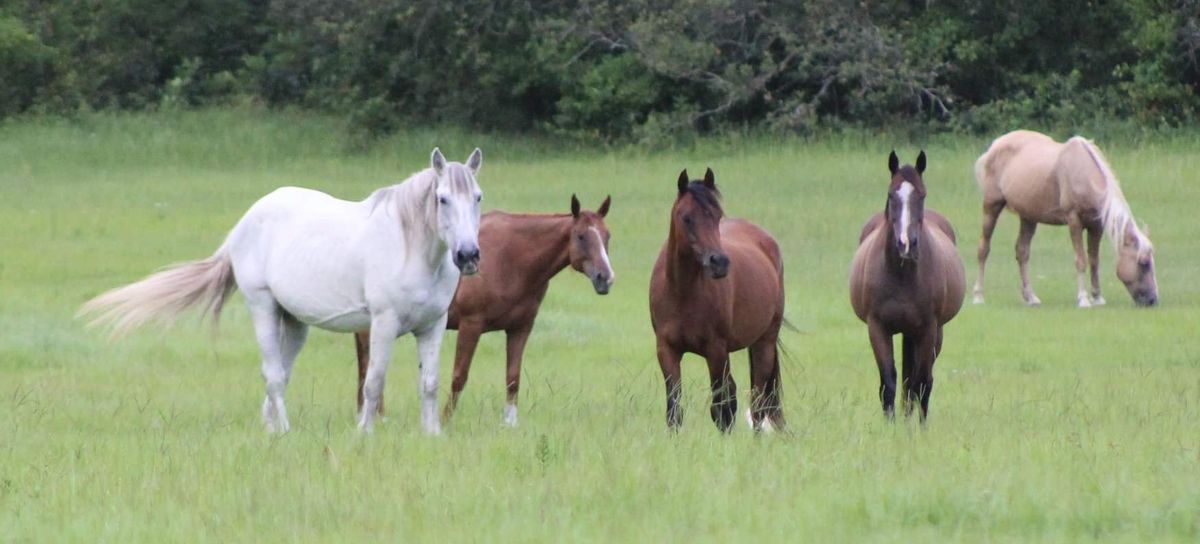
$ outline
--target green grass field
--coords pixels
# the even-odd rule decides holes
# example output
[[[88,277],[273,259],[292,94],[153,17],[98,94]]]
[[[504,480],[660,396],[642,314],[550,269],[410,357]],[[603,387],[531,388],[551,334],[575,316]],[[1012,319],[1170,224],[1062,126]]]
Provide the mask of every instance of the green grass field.
[[[238,110],[0,124],[0,540],[7,541],[752,541],[889,541],[910,536],[945,541],[1198,541],[1200,532],[1200,237],[1196,237],[1200,138],[1179,136],[1113,141],[1095,133],[1156,245],[1161,307],[1136,310],[1113,273],[1111,246],[1102,249],[1105,308],[1074,309],[1074,259],[1065,229],[1043,227],[1035,240],[1032,271],[1043,307],[1023,308],[1012,250],[1018,223],[1007,214],[996,232],[985,306],[968,305],[948,327],[926,429],[910,421],[884,422],[877,399],[878,377],[865,332],[848,305],[847,272],[860,227],[885,202],[886,154],[894,145],[909,163],[923,143],[929,155],[927,204],[955,223],[969,282],[973,282],[980,206],[971,166],[988,141],[946,138],[917,143],[867,135],[813,141],[730,136],[679,150],[567,149],[553,142],[415,129],[361,152],[349,151],[338,123],[320,117]],[[441,437],[423,436],[418,420],[415,350],[411,337],[400,340],[387,391],[389,414],[370,437],[355,432],[353,346],[350,336],[315,331],[298,361],[287,396],[292,433],[267,437],[258,420],[263,388],[252,330],[239,297],[227,308],[218,335],[192,318],[169,330],[144,330],[115,343],[72,317],[82,301],[166,264],[208,256],[253,200],[280,185],[302,185],[356,200],[425,166],[434,144],[459,161],[477,144],[486,152],[480,179],[486,209],[564,213],[574,191],[590,209],[611,193],[611,253],[618,280],[607,298],[594,295],[587,279],[567,271],[554,281],[526,353],[519,429],[503,429],[503,337],[485,336],[456,419]],[[792,355],[783,368],[789,435],[754,436],[741,421],[732,436],[719,435],[707,415],[707,371],[694,355],[684,358],[685,425],[676,435],[664,428],[664,397],[647,310],[647,277],[665,233],[679,169],[700,173],[713,166],[729,215],[751,218],[775,234],[785,252],[788,317],[800,330],[782,335]],[[744,407],[750,386],[744,354],[736,355],[733,368]],[[448,389],[452,332],[443,348],[442,402]]]

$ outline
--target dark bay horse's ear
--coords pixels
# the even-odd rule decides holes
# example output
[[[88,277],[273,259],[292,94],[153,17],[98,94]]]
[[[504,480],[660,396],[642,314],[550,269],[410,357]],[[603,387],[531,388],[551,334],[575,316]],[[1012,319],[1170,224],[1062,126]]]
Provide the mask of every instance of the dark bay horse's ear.
[[[925,153],[922,149],[917,157],[916,164],[916,169],[919,174],[923,174],[926,168],[926,157]]]
[[[581,208],[580,203],[575,194],[572,194],[571,201],[571,213],[574,218],[579,218]]]
[[[466,165],[471,171],[473,175],[478,173],[483,159],[481,148],[476,148],[467,159]]]
[[[446,165],[446,160],[439,148],[435,147],[432,152],[431,157],[431,166],[439,176],[441,175]]]
[[[711,190],[715,190],[715,179],[714,174],[711,168],[707,168],[703,181],[704,185]]]
[[[688,175],[686,169],[681,171],[678,180],[678,190],[681,195],[686,192],[689,181]]]
[[[895,175],[899,168],[899,159],[894,150],[891,151],[889,158],[888,167],[891,174]]]
[[[597,214],[601,216],[602,218],[606,216],[609,210],[610,205],[611,201],[611,195],[608,195],[597,210]]]

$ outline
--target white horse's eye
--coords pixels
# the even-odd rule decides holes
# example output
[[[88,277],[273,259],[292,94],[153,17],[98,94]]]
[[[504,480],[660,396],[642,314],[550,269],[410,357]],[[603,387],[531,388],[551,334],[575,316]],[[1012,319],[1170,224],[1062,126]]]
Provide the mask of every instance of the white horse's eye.
[[[482,198],[482,195],[480,194],[478,195],[476,195],[475,199],[476,203],[477,203],[481,202]]]
[[[444,196],[440,196],[438,199],[439,204],[443,205],[447,205],[449,204],[449,200],[448,198]]]

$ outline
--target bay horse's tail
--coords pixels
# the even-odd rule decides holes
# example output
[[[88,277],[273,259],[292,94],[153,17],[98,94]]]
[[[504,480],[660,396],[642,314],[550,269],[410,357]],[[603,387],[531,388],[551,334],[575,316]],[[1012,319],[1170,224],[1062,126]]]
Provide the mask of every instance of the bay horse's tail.
[[[775,353],[770,373],[764,385],[763,394],[761,405],[766,413],[761,430],[769,432],[773,430],[786,431],[786,423],[782,409],[781,396],[782,392],[781,371],[781,360],[791,358],[781,339],[776,339]],[[755,403],[752,398],[751,407],[745,412],[748,425],[753,428],[753,420],[752,411],[755,407]],[[785,318],[782,322],[782,326],[794,331],[798,330]],[[754,361],[751,354],[752,373],[755,365],[759,364],[759,361]]]
[[[215,324],[226,300],[236,286],[229,251],[225,244],[209,258],[172,265],[135,283],[110,290],[86,302],[80,309],[76,316],[96,315],[88,325],[111,325],[113,338],[118,337],[153,320],[169,324],[191,307],[202,303],[205,312],[210,312]]]

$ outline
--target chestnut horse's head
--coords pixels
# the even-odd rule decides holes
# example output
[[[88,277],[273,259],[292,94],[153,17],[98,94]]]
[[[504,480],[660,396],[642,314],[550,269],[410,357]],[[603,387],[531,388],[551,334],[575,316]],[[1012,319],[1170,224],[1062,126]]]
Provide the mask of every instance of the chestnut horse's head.
[[[917,259],[920,236],[922,231],[924,202],[926,191],[922,176],[926,166],[926,157],[924,151],[920,151],[915,167],[908,165],[900,166],[896,152],[891,152],[888,165],[891,177],[885,214],[892,234],[890,242],[895,244],[895,248],[901,260],[913,261]]]
[[[595,291],[602,295],[607,294],[616,279],[610,263],[607,251],[610,235],[604,220],[610,207],[611,197],[607,197],[595,212],[582,210],[578,198],[573,194],[571,198],[571,212],[573,220],[570,236],[569,257],[572,268],[588,277],[592,281]]]
[[[720,193],[716,186],[712,169],[708,168],[702,181],[689,181],[687,171],[683,170],[678,179],[678,196],[672,210],[672,236],[677,247],[686,248],[713,279],[721,279],[729,273],[730,260],[721,245],[720,224],[723,214],[719,199]]]

